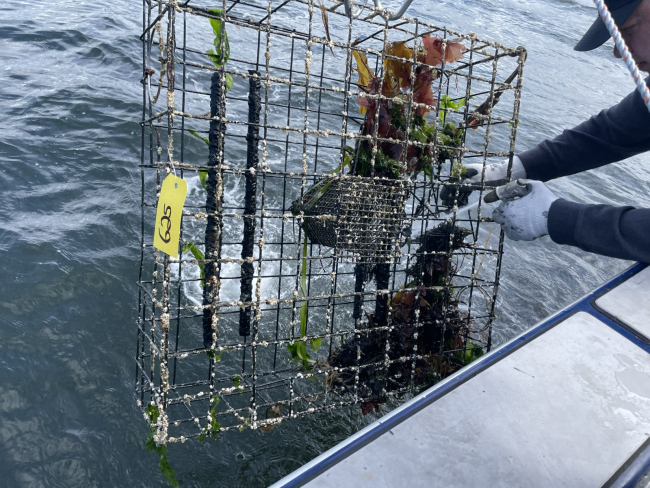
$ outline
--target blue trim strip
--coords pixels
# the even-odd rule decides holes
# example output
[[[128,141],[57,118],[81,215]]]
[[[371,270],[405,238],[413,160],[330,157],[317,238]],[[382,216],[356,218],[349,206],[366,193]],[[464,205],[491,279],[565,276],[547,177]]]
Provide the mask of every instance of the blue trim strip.
[[[513,352],[517,349],[553,327],[574,313],[581,311],[591,314],[641,348],[650,354],[650,345],[640,340],[627,329],[596,310],[591,305],[592,299],[617,286],[643,269],[648,265],[637,263],[587,295],[555,314],[529,329],[517,337],[468,366],[449,378],[429,389],[318,457],[276,483],[270,488],[288,488],[301,487],[402,422]],[[636,466],[637,480],[650,466],[650,454],[645,463],[633,463],[630,468]],[[630,475],[629,469],[624,474]]]
[[[604,487],[611,488],[635,488],[643,476],[650,468],[650,446],[647,440],[646,442],[633,457],[634,458],[627,468],[613,477]]]

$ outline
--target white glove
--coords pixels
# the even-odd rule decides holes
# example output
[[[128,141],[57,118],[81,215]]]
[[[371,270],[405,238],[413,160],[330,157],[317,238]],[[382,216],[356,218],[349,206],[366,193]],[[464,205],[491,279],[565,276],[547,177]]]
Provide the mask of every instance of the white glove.
[[[498,190],[498,194],[502,201],[498,208],[493,212],[493,220],[500,224],[507,237],[513,240],[531,241],[548,234],[548,213],[553,202],[558,199],[542,182],[527,180],[517,180]]]
[[[456,205],[460,207],[467,205],[469,197],[473,190],[462,185],[481,185],[482,179],[483,164],[468,164],[464,165],[467,172],[467,177],[461,182],[461,187],[453,186],[450,190],[447,186],[443,186],[440,193],[440,202],[445,206],[450,208]],[[490,164],[485,167],[485,185],[494,187],[506,184],[509,159],[504,161]],[[526,171],[519,157],[515,155],[513,159],[512,176],[512,180],[522,179],[526,178]]]
[[[485,186],[498,186],[505,185],[507,181],[507,174],[509,159],[504,161],[490,164],[485,167]],[[465,164],[469,177],[462,181],[463,184],[471,184],[480,185],[482,180],[483,164]],[[513,159],[512,174],[512,181],[519,179],[525,179],[527,175],[522,162],[519,157],[515,155]]]

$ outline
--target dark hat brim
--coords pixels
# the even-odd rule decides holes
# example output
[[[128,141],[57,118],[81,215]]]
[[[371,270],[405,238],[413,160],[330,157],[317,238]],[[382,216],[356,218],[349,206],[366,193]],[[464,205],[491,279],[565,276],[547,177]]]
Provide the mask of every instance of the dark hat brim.
[[[589,51],[595,49],[605,43],[610,37],[609,32],[604,22],[599,16],[575,47],[574,50],[579,51]],[[636,0],[619,8],[610,11],[611,14],[618,27],[622,26],[632,14],[643,0]]]

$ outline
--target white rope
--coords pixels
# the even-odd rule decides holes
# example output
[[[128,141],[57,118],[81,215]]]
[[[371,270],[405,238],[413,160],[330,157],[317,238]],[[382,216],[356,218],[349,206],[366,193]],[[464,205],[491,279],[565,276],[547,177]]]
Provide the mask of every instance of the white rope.
[[[598,11],[610,34],[614,38],[617,49],[621,54],[626,64],[648,109],[650,112],[650,91],[643,78],[624,41],[608,9],[603,0],[593,0],[597,7]]]

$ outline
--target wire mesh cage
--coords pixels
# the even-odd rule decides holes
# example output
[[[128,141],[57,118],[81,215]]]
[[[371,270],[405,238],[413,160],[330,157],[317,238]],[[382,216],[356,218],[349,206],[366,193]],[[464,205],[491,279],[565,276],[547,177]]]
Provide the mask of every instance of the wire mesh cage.
[[[384,180],[376,181],[371,178],[355,176],[343,177],[325,177],[307,191],[301,200],[297,200],[292,206],[292,214],[297,215],[306,215],[304,229],[311,243],[335,249],[340,252],[349,251],[363,256],[382,255],[390,255],[405,219],[404,207],[408,194],[408,182],[401,180]]]
[[[366,8],[357,19],[349,20],[341,2],[315,3],[311,0],[227,0],[218,5],[143,0],[142,231],[135,388],[137,400],[160,445],[242,428],[269,430],[284,420],[359,404],[366,414],[388,399],[402,399],[437,382],[490,349],[502,249],[502,235],[493,222],[482,216],[480,200],[489,187],[464,182],[468,163],[484,168],[492,158],[513,159],[525,52],[409,18],[388,23],[382,9]],[[155,214],[162,180],[171,173],[187,181],[189,191],[183,208],[178,259],[153,248]],[[479,201],[476,211],[459,213],[459,206]]]

